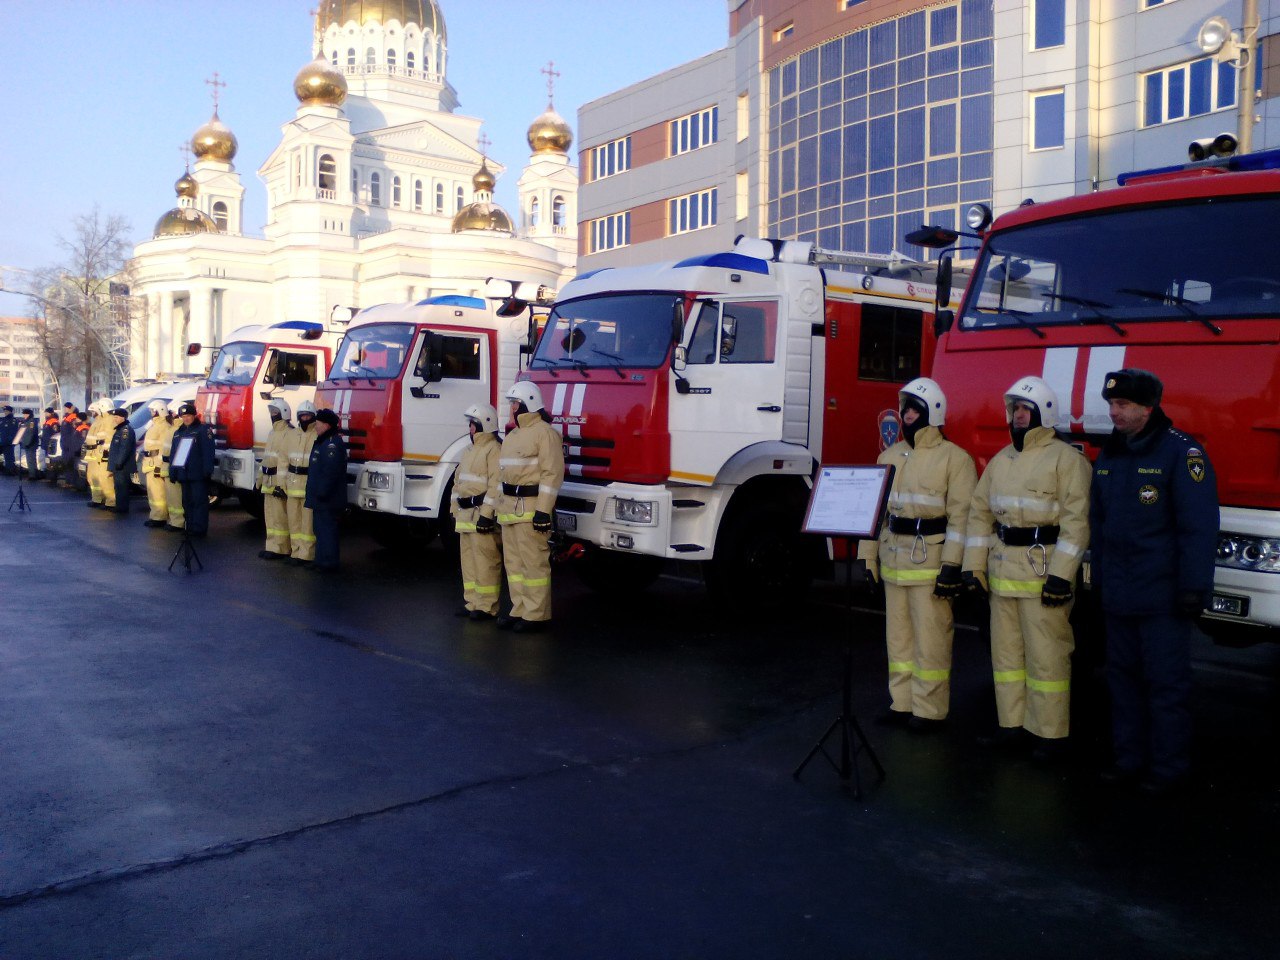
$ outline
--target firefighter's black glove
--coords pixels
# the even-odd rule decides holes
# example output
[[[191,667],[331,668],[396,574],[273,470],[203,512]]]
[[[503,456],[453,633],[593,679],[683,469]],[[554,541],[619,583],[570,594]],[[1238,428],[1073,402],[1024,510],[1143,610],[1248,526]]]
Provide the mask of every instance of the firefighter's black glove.
[[[988,592],[986,576],[981,571],[969,570],[962,573],[962,583],[964,591],[980,599],[985,598]]]
[[[963,589],[963,584],[960,567],[956,564],[942,564],[935,582],[934,596],[944,599],[953,599],[959,596]]]
[[[282,487],[275,487],[272,492],[271,496],[278,499],[287,500],[287,493]]]
[[[551,532],[553,525],[551,516],[547,513],[542,511],[536,511],[533,516],[532,525],[535,531],[544,533]]]
[[[1071,584],[1064,579],[1053,575],[1049,575],[1042,589],[1041,602],[1045,607],[1056,607],[1063,606],[1070,602],[1073,596]]]
[[[496,528],[495,517],[481,516],[476,521],[475,528],[477,533],[492,533]]]
[[[1184,591],[1178,594],[1176,602],[1176,614],[1180,619],[1195,620],[1202,615],[1204,608],[1204,598],[1199,592],[1191,591]]]

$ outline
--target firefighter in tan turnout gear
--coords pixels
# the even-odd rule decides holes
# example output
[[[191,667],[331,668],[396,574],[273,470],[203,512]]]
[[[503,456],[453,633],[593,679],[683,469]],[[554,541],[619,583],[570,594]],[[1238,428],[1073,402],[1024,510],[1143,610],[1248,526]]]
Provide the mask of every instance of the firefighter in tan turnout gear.
[[[551,618],[550,563],[548,537],[552,530],[554,505],[564,474],[563,442],[560,434],[548,421],[539,387],[527,380],[513,384],[506,394],[516,426],[506,435],[501,447],[499,463],[501,486],[495,515],[502,531],[502,545],[512,607],[510,616],[499,620],[499,626],[521,632],[541,630]]]
[[[454,479],[451,509],[458,536],[464,599],[464,604],[457,614],[476,620],[493,619],[498,613],[503,565],[501,543],[495,519],[496,509],[501,489],[499,470],[500,445],[497,435],[498,422],[495,408],[487,404],[472,404],[465,413],[471,436],[471,444],[462,455]]]
[[[153,400],[148,406],[152,418],[144,435],[143,448],[142,474],[149,506],[149,516],[144,525],[153,528],[166,526],[170,519],[167,491],[169,470],[168,461],[175,424],[170,416],[167,404],[162,400]]]
[[[291,547],[285,479],[288,473],[289,453],[294,440],[294,429],[289,421],[291,408],[283,398],[274,398],[267,405],[272,424],[265,446],[260,471],[259,486],[263,501],[263,516],[266,536],[264,549],[258,553],[259,558],[270,560],[285,559],[291,556]]]
[[[106,462],[108,447],[113,429],[109,411],[114,405],[110,399],[103,397],[89,406],[90,411],[95,413],[95,418],[85,438],[84,457],[86,464],[86,479],[89,485],[91,499],[88,505],[99,508],[115,508],[115,491]]]
[[[288,532],[292,565],[304,565],[313,561],[315,554],[315,540],[312,511],[304,506],[307,475],[311,452],[317,437],[314,427],[317,409],[311,401],[304,401],[298,405],[297,415],[298,425],[289,436],[291,441],[287,449],[285,485]]]
[[[182,405],[182,400],[173,400],[167,405],[168,421],[167,440],[162,462],[164,466],[165,481],[164,485],[168,516],[165,529],[171,532],[182,531],[185,527],[185,511],[182,501],[182,485],[171,477],[169,458],[169,451],[172,445],[172,437],[179,427],[178,412]]]
[[[946,398],[936,381],[919,377],[899,391],[903,438],[882,453],[877,462],[896,468],[888,501],[888,514],[879,541],[860,541],[857,553],[871,575],[884,581],[890,708],[885,721],[908,723],[914,730],[929,730],[948,716],[953,635],[952,599],[962,590],[961,567],[969,508],[978,475],[972,457],[944,437],[940,428],[945,424]]]
[[[1018,744],[1021,727],[1040,739],[1032,755],[1038,759],[1056,758],[1069,732],[1070,676],[1074,639],[1068,619],[1073,601],[1073,584],[1089,539],[1088,517],[1091,468],[1084,455],[1054,435],[1061,409],[1054,391],[1040,377],[1030,376],[1018,380],[1003,396],[1012,442],[993,457],[975,489],[968,525],[963,567],[967,584],[976,591],[990,590],[992,666],[1000,731],[991,741],[1008,747]]]

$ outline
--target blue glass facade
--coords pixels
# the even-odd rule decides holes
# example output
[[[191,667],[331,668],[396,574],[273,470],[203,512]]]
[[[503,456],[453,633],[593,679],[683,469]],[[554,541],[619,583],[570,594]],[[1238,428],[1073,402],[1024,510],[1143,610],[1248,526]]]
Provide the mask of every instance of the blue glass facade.
[[[769,139],[768,235],[813,242],[824,248],[879,252],[904,249],[903,235],[926,222],[955,226],[964,207],[976,202],[991,203],[993,148],[993,0],[960,0],[956,3],[927,8],[835,39],[775,67],[769,74]]]

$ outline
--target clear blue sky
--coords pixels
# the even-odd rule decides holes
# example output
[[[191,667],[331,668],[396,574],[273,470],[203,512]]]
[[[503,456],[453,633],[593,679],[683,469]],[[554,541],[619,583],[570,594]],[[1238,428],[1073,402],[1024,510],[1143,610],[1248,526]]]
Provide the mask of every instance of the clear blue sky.
[[[293,76],[311,57],[313,1],[295,0],[0,0],[0,62],[8,78],[0,104],[0,265],[34,268],[60,262],[57,235],[69,235],[73,217],[97,207],[105,214],[121,214],[131,223],[134,242],[149,237],[157,217],[176,204],[172,185],[184,170],[179,148],[211,114],[210,88],[204,81],[217,71],[228,86],[221,91],[220,115],[240,142],[235,164],[245,186],[245,229],[258,234],[266,218],[265,191],[255,172],[279,140],[280,126],[294,116]],[[726,0],[438,0],[450,36],[448,77],[462,103],[458,112],[484,119],[492,156],[508,168],[497,190],[497,201],[512,210],[517,177],[529,154],[524,132],[546,105],[545,77],[538,71],[553,59],[559,72],[554,105],[576,130],[577,107],[619,88],[724,47],[728,39]],[[0,315],[24,315],[26,300],[0,291]]]

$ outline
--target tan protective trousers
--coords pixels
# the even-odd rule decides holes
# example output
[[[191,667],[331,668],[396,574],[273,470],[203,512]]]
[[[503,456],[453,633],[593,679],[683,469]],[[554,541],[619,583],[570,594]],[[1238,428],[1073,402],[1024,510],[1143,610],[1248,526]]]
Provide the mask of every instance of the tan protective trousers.
[[[263,492],[263,515],[266,535],[265,550],[287,556],[291,556],[291,543],[287,499],[281,499],[269,493]]]
[[[304,499],[302,495],[295,496],[290,491],[287,501],[287,516],[290,547],[292,558],[307,561],[313,561],[315,554],[315,538],[313,524],[313,511],[304,507]]]
[[[180,483],[167,479],[165,479],[165,493],[167,504],[169,526],[179,529],[185,528],[185,512],[182,502],[182,488]]]
[[[146,474],[145,481],[150,512],[148,517],[152,521],[165,522],[169,521],[169,512],[166,487],[167,483],[166,477],[156,476],[153,471]]]
[[[90,489],[92,502],[103,503],[110,507],[115,507],[115,492],[114,481],[104,460],[87,460],[86,465],[86,476]]]
[[[892,710],[934,720],[946,719],[949,711],[950,679],[953,637],[953,614],[950,602],[933,596],[933,580],[918,585],[905,587],[889,582],[885,582],[886,627],[889,685]]]
[[[459,533],[459,547],[465,606],[469,610],[496,615],[498,611],[503,567],[502,541],[496,531],[492,533]]]
[[[503,554],[509,590],[512,602],[511,616],[529,621],[545,621],[551,619],[551,576],[548,534],[535,531],[529,522],[501,524]]]
[[[1071,603],[1058,607],[1045,607],[1038,596],[1023,598],[1003,597],[992,594],[990,598],[992,663],[999,725],[1006,728],[1024,727],[1035,736],[1053,739],[1066,738],[1069,733],[1071,655],[1074,648],[1074,637],[1069,621]]]

